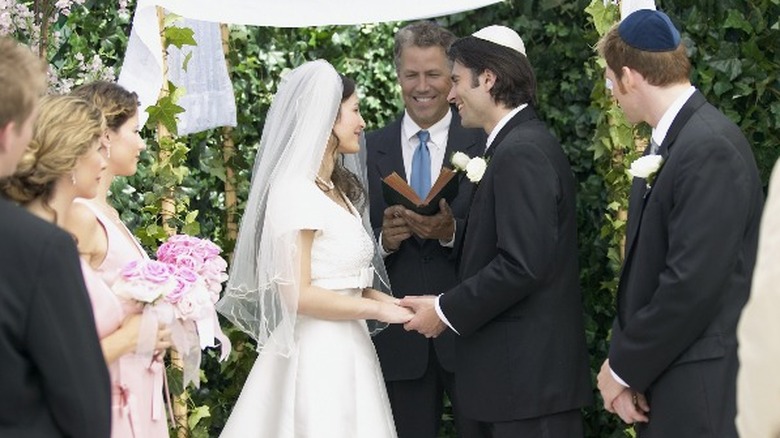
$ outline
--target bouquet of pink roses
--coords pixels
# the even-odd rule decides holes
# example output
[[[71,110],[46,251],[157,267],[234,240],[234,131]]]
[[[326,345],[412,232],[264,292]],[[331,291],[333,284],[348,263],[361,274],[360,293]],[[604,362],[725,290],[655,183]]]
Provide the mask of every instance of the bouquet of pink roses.
[[[214,242],[185,235],[175,235],[158,248],[158,260],[146,260],[134,261],[123,268],[113,290],[118,296],[145,304],[139,336],[137,354],[152,356],[156,337],[155,333],[160,322],[171,329],[171,341],[184,361],[184,384],[192,383],[199,385],[200,350],[215,346],[215,339],[220,340],[221,352],[220,359],[224,360],[230,352],[230,342],[220,329],[214,305],[219,298],[223,282],[227,280],[225,260],[219,256],[221,250]]]
[[[157,259],[162,262],[168,263],[178,267],[188,268],[192,270],[203,279],[207,288],[212,293],[212,302],[217,303],[223,284],[228,278],[226,273],[227,263],[220,255],[221,249],[211,241],[186,235],[174,235],[159,247],[157,251]]]

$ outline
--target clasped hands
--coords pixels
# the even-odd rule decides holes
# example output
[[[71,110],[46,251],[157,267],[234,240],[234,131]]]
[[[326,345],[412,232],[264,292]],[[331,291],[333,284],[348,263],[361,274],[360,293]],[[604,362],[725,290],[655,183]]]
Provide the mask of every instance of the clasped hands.
[[[598,386],[604,402],[604,407],[607,411],[618,415],[626,424],[633,424],[639,422],[649,422],[648,414],[650,410],[649,403],[643,394],[623,385],[613,377],[609,363],[609,358],[603,364],[597,378]]]
[[[385,209],[383,217],[382,234],[382,246],[386,251],[391,252],[398,250],[402,242],[414,235],[424,239],[434,239],[446,241],[452,240],[455,230],[455,224],[451,209],[445,200],[441,199],[439,205],[439,212],[430,216],[420,215],[399,205],[391,206]],[[408,331],[414,330],[429,338],[436,337],[446,329],[446,325],[441,321],[435,309],[435,296],[427,295],[423,296],[408,296],[395,303],[410,310],[415,314],[410,319],[404,322],[404,328]]]
[[[429,338],[437,336],[446,329],[446,325],[439,319],[435,309],[435,304],[436,296],[428,295],[422,296],[408,296],[401,299],[389,297],[381,300],[378,304],[382,310],[380,309],[379,320],[388,323],[404,324],[404,328],[408,331],[415,330]]]
[[[436,337],[444,331],[447,327],[439,318],[435,308],[435,302],[436,296],[430,295],[425,295],[421,296],[407,296],[401,299],[393,299],[393,305],[387,306],[387,315],[380,319],[386,322],[404,324],[404,328],[408,331],[414,330],[429,338]]]

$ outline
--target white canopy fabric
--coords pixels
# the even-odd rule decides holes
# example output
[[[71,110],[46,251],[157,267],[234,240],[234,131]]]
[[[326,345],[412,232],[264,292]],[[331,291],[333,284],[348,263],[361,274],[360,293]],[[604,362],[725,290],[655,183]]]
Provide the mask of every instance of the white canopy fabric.
[[[620,6],[621,16],[621,20],[633,12],[637,10],[644,9],[648,9],[655,10],[656,8],[654,0],[626,0],[621,2]]]
[[[119,81],[126,88],[138,93],[141,103],[141,124],[145,123],[147,115],[145,110],[156,102],[162,85],[163,73],[163,60],[156,6],[161,6],[171,12],[189,19],[210,22],[197,24],[196,37],[198,44],[193,50],[192,62],[186,72],[182,71],[180,63],[170,62],[169,77],[178,86],[183,86],[189,91],[194,85],[198,88],[197,95],[179,103],[187,110],[180,118],[180,135],[191,133],[219,126],[235,126],[235,105],[226,69],[219,70],[214,52],[219,45],[218,23],[281,27],[301,27],[331,25],[350,25],[366,23],[409,20],[438,17],[483,7],[502,0],[283,0],[138,0],[133,26]],[[191,116],[204,113],[195,107],[210,107],[209,116],[196,121],[191,120]],[[226,114],[231,120],[212,116]]]

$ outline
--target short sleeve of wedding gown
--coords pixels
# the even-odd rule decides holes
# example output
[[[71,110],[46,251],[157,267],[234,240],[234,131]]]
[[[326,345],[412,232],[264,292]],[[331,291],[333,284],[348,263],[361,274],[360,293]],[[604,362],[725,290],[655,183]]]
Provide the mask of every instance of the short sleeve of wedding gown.
[[[323,215],[322,206],[323,198],[322,194],[313,182],[300,180],[270,190],[266,221],[273,227],[272,232],[276,235],[283,235],[302,230],[322,230],[325,225],[325,215]]]

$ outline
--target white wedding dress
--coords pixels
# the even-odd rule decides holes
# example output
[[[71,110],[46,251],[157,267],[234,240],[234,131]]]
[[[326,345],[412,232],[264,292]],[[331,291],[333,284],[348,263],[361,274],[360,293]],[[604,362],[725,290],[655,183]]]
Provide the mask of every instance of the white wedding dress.
[[[240,438],[396,438],[395,427],[380,366],[364,320],[331,321],[298,315],[294,328],[295,346],[289,358],[276,353],[272,341],[266,344],[253,367],[227,423],[220,436]],[[340,294],[359,295],[372,278],[370,264],[375,248],[359,217],[336,204],[312,184],[310,188],[296,191],[294,198],[287,197],[285,208],[297,210],[292,204],[305,207],[307,217],[299,220],[317,222],[311,255],[311,273],[312,283]],[[305,224],[299,229],[308,229]]]

